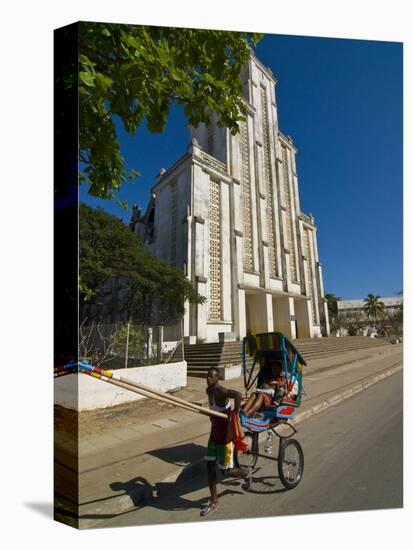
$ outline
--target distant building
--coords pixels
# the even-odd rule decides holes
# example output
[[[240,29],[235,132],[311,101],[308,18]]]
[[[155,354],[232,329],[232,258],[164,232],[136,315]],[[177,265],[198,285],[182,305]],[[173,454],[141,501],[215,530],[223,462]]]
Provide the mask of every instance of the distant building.
[[[357,299],[355,300],[341,300],[337,302],[338,314],[359,314],[366,315],[365,308],[366,302],[362,299]],[[387,313],[393,313],[399,309],[402,305],[403,301],[403,297],[388,297],[382,298],[381,296],[378,300],[384,304],[384,311]]]
[[[208,341],[216,341],[221,337],[241,339],[248,333],[281,331],[291,338],[329,335],[328,309],[324,296],[322,272],[317,243],[317,230],[313,215],[301,213],[295,157],[297,152],[291,138],[279,132],[274,75],[252,53],[242,74],[246,112],[246,120],[240,123],[240,133],[232,137],[228,129],[219,127],[214,118],[209,126],[203,124],[191,130],[192,139],[188,151],[167,170],[162,169],[154,186],[149,204],[144,215],[136,208],[131,223],[132,230],[144,235],[145,242],[152,253],[184,271],[198,293],[207,299],[205,303],[188,307],[184,320],[185,336],[193,336]]]
[[[355,300],[337,300],[338,322],[339,327],[338,335],[344,336],[349,333],[346,327],[353,320],[358,321],[358,327],[356,333],[366,336],[372,336],[377,335],[378,327],[374,326],[374,322],[369,319],[365,309],[366,303],[364,299],[359,299]],[[394,314],[403,306],[403,298],[398,296],[396,297],[380,297],[378,301],[384,303],[384,315],[387,316]]]

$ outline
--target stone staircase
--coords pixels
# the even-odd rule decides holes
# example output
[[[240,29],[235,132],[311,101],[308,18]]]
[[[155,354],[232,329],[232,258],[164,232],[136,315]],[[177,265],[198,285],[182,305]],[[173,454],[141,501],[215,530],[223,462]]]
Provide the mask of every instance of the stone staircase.
[[[234,378],[241,374],[240,368],[242,361],[242,342],[237,341],[233,342],[220,342],[185,345],[184,350],[184,355],[188,368],[187,372],[188,376],[205,377],[207,370],[211,367],[219,368],[222,379]],[[352,337],[336,337],[297,339],[292,342],[307,362],[360,349],[375,348],[389,344],[388,339],[382,338],[376,339],[360,336]],[[173,362],[182,360],[182,347],[180,345],[172,358]]]
[[[240,370],[241,366],[242,342],[238,341],[232,342],[220,342],[206,343],[191,345],[185,345],[184,350],[184,358],[187,362],[187,372],[188,376],[199,376],[204,377],[207,371],[211,367],[215,367],[219,368],[221,377],[225,379],[229,377],[235,377],[241,374]],[[174,362],[182,360],[182,348],[180,345],[173,357]],[[229,370],[233,371],[231,376]]]

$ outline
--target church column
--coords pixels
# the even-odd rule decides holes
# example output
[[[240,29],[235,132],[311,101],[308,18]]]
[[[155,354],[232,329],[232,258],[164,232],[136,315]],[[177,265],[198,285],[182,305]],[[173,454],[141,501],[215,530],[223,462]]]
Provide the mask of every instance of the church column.
[[[232,255],[231,271],[233,287],[233,308],[232,312],[233,318],[233,329],[238,337],[241,339],[246,335],[246,320],[245,297],[245,291],[239,287],[244,283],[243,264],[243,234],[241,229],[240,208],[240,184],[237,180],[233,179],[232,189],[233,193],[232,207],[233,219],[233,234],[231,239],[233,248]]]
[[[272,296],[270,293],[266,293],[265,296],[265,310],[266,314],[267,326],[266,332],[273,332],[274,330],[273,308],[272,301]]]
[[[197,304],[193,321],[195,326],[191,328],[198,338],[207,338],[208,302],[209,245],[208,203],[208,195],[205,195],[204,188],[208,189],[209,183],[209,175],[203,171],[200,166],[193,164],[193,171],[193,234],[191,252],[192,250],[193,279],[194,285],[198,293],[208,299],[204,304]]]
[[[314,312],[314,324],[320,325],[320,316],[318,296],[319,296],[317,280],[316,273],[314,242],[313,238],[314,236],[314,230],[308,232],[309,242],[309,256],[308,260],[310,263],[310,274],[312,281],[312,297]]]
[[[324,289],[322,272],[322,268],[321,264],[319,260],[318,251],[317,234],[315,230],[313,234],[314,245],[316,264],[316,277],[318,285],[319,297],[320,320],[325,337],[330,335],[329,315],[327,302],[324,297]]]
[[[195,265],[195,287],[198,293],[202,296],[207,297],[207,281],[206,272],[204,266],[204,255],[202,252],[207,244],[206,226],[204,218],[195,215],[193,224],[194,230],[194,243],[195,257],[194,261]],[[199,338],[206,338],[207,312],[208,308],[206,303],[196,305],[195,319],[194,320],[196,325],[191,332]]]
[[[244,289],[238,288],[237,291],[237,306],[238,314],[235,320],[234,325],[235,331],[240,340],[241,340],[245,337],[247,333],[246,318],[246,295]]]

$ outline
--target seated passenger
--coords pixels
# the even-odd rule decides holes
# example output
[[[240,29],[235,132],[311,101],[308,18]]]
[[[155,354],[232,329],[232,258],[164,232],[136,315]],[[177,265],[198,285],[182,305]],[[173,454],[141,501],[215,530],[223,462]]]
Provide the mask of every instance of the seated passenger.
[[[283,399],[295,399],[298,392],[298,384],[296,381],[290,391],[287,391],[287,381],[284,376],[281,362],[273,360],[274,361],[270,361],[270,367],[265,376],[264,381],[261,385],[249,398],[243,408],[243,413],[247,416],[251,416],[255,413],[260,411],[266,407],[274,406],[278,406]]]

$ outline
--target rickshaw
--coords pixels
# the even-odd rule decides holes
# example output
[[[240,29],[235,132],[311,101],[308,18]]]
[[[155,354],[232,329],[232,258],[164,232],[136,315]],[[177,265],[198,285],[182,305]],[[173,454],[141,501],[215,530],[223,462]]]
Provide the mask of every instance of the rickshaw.
[[[261,387],[264,376],[264,368],[272,359],[281,362],[284,376],[287,382],[287,389],[296,384],[296,396],[292,399],[284,399],[270,407],[266,407],[259,413],[251,417],[244,415],[241,409],[239,416],[241,426],[246,430],[245,437],[248,443],[248,450],[244,452],[235,451],[235,461],[238,467],[255,467],[259,457],[277,461],[279,478],[286,489],[292,489],[298,485],[302,479],[304,467],[304,456],[302,448],[299,442],[292,437],[298,432],[290,422],[294,417],[300,405],[303,388],[302,381],[302,368],[306,363],[302,356],[284,334],[276,332],[247,335],[243,340],[242,351],[242,361],[245,391],[247,396],[252,389]],[[273,434],[279,438],[278,457],[271,456]],[[266,433],[266,454],[260,454],[260,434]]]

